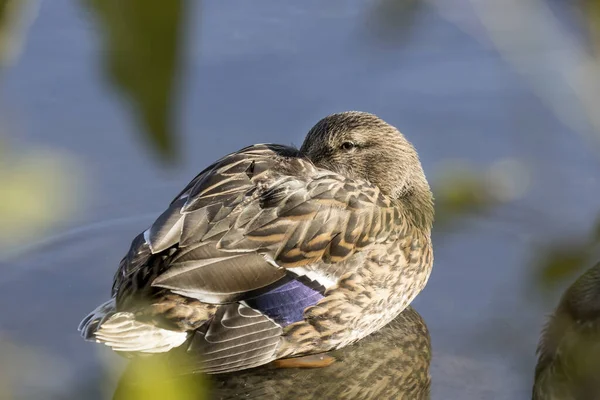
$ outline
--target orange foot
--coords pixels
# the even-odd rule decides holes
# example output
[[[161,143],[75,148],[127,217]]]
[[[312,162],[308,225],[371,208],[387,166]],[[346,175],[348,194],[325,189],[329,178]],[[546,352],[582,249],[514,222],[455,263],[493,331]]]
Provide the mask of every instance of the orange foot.
[[[326,367],[330,365],[336,361],[335,358],[325,354],[318,354],[316,355],[312,355],[300,357],[283,359],[275,360],[273,363],[276,368],[319,368]]]

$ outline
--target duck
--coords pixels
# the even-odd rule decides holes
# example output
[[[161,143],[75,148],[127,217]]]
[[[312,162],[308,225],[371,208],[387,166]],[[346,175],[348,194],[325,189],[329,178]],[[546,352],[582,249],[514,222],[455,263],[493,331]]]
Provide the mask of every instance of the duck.
[[[120,378],[112,400],[136,398],[147,398],[158,390],[170,393],[173,399],[191,398],[190,393],[204,393],[204,398],[217,400],[252,399],[274,399],[297,400],[311,398],[333,398],[343,400],[373,400],[386,399],[409,400],[430,400],[431,381],[430,366],[432,355],[430,334],[427,326],[421,315],[410,305],[394,319],[380,330],[349,346],[332,351],[331,355],[339,361],[326,368],[305,368],[301,369],[277,368],[269,364],[254,368],[230,373],[207,375],[203,380],[192,374],[173,375],[163,374],[163,370],[171,371],[169,364],[170,352],[164,355],[168,358],[160,363],[164,367],[151,374],[146,373],[148,364],[140,365],[134,361],[128,365]]]
[[[381,329],[400,314],[426,286],[434,263],[431,233],[434,216],[433,197],[416,150],[400,131],[372,113],[350,111],[327,115],[309,130],[300,148],[274,144],[255,144],[220,158],[197,175],[145,231],[135,237],[114,276],[110,299],[96,308],[80,322],[79,331],[85,340],[104,344],[125,357],[135,357],[175,351],[198,355],[196,371],[208,374],[228,373],[273,363],[280,368],[321,368],[336,361],[326,353],[350,345]]]
[[[532,400],[565,400],[596,399],[600,398],[600,384],[598,380],[598,373],[600,366],[600,263],[597,263],[574,281],[563,294],[556,308],[549,318],[540,336],[537,349],[537,361],[532,396]]]

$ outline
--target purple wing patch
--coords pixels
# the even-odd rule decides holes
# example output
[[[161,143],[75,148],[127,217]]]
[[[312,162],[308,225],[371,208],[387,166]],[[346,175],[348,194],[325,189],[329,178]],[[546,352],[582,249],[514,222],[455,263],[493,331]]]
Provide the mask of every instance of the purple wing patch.
[[[282,326],[285,326],[303,319],[303,313],[306,308],[315,304],[324,297],[320,292],[294,279],[274,289],[246,301],[249,306],[261,312]]]

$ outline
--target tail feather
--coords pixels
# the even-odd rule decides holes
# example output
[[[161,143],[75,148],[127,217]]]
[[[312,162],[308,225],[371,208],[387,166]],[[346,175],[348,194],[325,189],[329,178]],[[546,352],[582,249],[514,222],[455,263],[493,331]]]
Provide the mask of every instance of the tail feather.
[[[176,301],[179,297],[169,300],[165,297],[162,302],[155,303],[146,309],[174,318],[184,316],[194,322],[189,329],[184,328],[189,324],[182,324],[179,330],[162,328],[149,322],[136,321],[136,312],[117,310],[114,298],[101,305],[83,319],[79,327],[81,334],[85,339],[103,344],[127,357],[166,353],[171,350],[176,349],[166,360],[175,368],[180,368],[184,371],[200,371],[210,374],[231,372],[265,364],[275,359],[282,340],[283,327],[263,313],[244,304],[234,303],[218,306],[198,302],[190,304],[184,301]]]
[[[113,298],[99,306],[86,316],[79,324],[78,329],[84,339],[92,341],[95,341],[95,333],[100,325],[109,317],[115,313],[116,307],[115,299]]]
[[[188,338],[188,332],[165,329],[148,323],[137,321],[133,313],[129,312],[116,312],[115,299],[111,299],[97,308],[82,320],[78,328],[84,339],[104,344],[119,352],[159,353],[168,351],[183,344]]]

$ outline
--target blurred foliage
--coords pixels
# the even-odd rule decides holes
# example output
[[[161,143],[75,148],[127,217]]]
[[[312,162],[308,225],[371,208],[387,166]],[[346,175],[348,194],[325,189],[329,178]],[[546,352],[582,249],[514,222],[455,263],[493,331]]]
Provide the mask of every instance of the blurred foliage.
[[[57,222],[62,220],[68,215],[72,216],[77,209],[79,202],[75,188],[82,183],[74,162],[62,155],[48,149],[40,149],[20,151],[8,146],[5,136],[7,130],[5,124],[1,124],[0,131],[0,255],[8,248],[44,234]],[[20,390],[25,387],[31,388],[40,384],[39,377],[46,376],[49,369],[55,371],[62,378],[66,378],[59,372],[66,370],[58,359],[41,351],[9,339],[0,331],[0,397],[4,399],[20,398]],[[7,67],[18,58],[27,27],[36,8],[34,2],[23,0],[0,0],[0,67]]]
[[[571,238],[566,238],[567,241],[548,245],[540,253],[536,262],[535,277],[535,281],[540,284],[542,289],[547,290],[555,287],[563,282],[571,280],[583,271],[584,267],[589,260],[590,254],[594,244],[585,239],[579,240],[574,240]]]
[[[76,209],[76,199],[74,189],[79,180],[75,174],[78,169],[73,167],[72,162],[52,151],[39,149],[22,155],[10,148],[0,135],[0,251],[27,239],[31,239],[44,233],[54,223],[61,220]],[[34,4],[26,0],[0,0],[0,66],[5,66],[11,63],[19,53],[20,47]],[[0,129],[6,130],[3,125]]]
[[[39,149],[22,154],[10,152],[1,141],[0,144],[0,251],[15,245],[42,235],[57,222],[75,214],[78,209],[81,191],[76,190],[83,181],[77,173],[81,168],[75,168],[75,163],[64,156],[52,151]]]
[[[173,363],[169,363],[160,356],[156,357],[145,357],[131,362],[120,380],[113,397],[114,400],[161,400],[166,399],[189,400],[202,400],[207,398],[208,382],[205,376],[200,374],[177,374],[174,369],[170,367]]]
[[[545,245],[535,256],[534,281],[539,284],[542,290],[546,292],[550,291],[558,287],[562,287],[565,282],[571,282],[593,264],[597,262],[600,251],[600,217],[589,232],[583,232],[576,236],[572,234],[561,238]]]
[[[528,174],[525,167],[515,160],[501,160],[484,169],[469,165],[462,162],[447,162],[438,168],[439,172],[432,185],[435,198],[436,213],[435,218],[435,228],[454,226],[460,222],[464,222],[467,216],[480,215],[505,202],[514,200],[524,195],[529,186]]]
[[[175,93],[181,66],[183,43],[185,9],[189,4],[183,0],[126,0],[84,0],[84,2],[95,14],[103,32],[105,70],[114,86],[131,102],[143,132],[164,160],[173,161],[176,151],[175,113],[176,99]]]
[[[434,187],[436,214],[436,227],[449,224],[456,222],[467,215],[472,215],[480,213],[489,208],[495,200],[486,189],[486,182],[482,176],[471,170],[459,170],[455,171],[444,171],[441,176],[436,177],[436,182],[439,182]]]
[[[596,0],[576,0],[575,2],[582,10],[581,16],[583,15],[587,23],[587,29],[592,46],[595,53],[596,57],[600,57],[600,1]]]
[[[25,29],[29,21],[27,17],[29,17],[28,12],[32,11],[33,6],[30,0],[0,0],[0,67],[3,67],[11,63],[14,58],[18,55]]]

